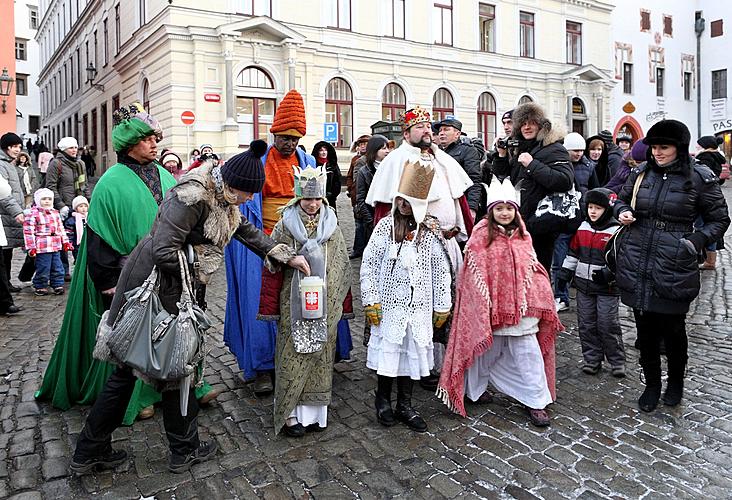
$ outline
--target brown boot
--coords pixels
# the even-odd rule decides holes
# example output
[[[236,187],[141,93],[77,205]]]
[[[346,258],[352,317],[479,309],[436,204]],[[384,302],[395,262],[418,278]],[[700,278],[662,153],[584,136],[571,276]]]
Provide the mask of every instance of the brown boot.
[[[700,265],[698,269],[705,270],[715,270],[716,267],[717,253],[716,251],[707,251],[707,256],[705,262]]]

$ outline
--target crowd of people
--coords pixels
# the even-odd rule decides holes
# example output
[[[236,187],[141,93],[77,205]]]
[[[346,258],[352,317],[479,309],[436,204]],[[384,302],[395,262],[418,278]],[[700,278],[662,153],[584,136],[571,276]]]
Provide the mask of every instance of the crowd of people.
[[[352,146],[353,157],[344,181],[333,144],[318,141],[308,154],[299,143],[307,130],[302,95],[292,89],[280,103],[271,126],[272,144],[257,139],[243,152],[224,160],[209,143],[191,152],[187,162],[172,150],[157,150],[164,135],[159,123],[137,103],[115,111],[112,141],[118,159],[90,190],[93,173],[73,137],[60,139],[55,157],[31,145],[35,161],[14,133],[2,135],[0,157],[0,315],[19,314],[10,283],[13,248],[25,249],[35,295],[64,294],[71,252],[75,263],[62,325],[37,398],[64,410],[75,404],[92,404],[69,467],[77,474],[124,463],[128,453],[111,448],[111,435],[118,426],[151,416],[159,405],[170,448],[169,470],[180,473],[216,454],[216,442],[199,440],[196,415],[220,393],[205,382],[205,363],[196,364],[196,384],[156,380],[118,360],[104,345],[127,313],[132,294],[157,270],[159,302],[169,314],[178,314],[189,266],[197,306],[206,310],[206,287],[214,271],[226,266],[227,294],[224,339],[255,394],[274,393],[273,431],[294,438],[327,429],[334,363],[351,358],[352,342],[349,320],[353,318],[351,263],[358,264],[367,353],[365,364],[376,375],[375,416],[383,427],[399,423],[423,433],[429,425],[411,403],[415,383],[431,391],[453,411],[466,416],[466,402],[489,403],[495,390],[523,404],[533,426],[550,426],[549,405],[556,400],[555,343],[574,288],[584,374],[597,376],[606,362],[613,377],[626,377],[626,355],[618,316],[620,301],[633,310],[645,388],[638,401],[639,410],[652,412],[660,401],[671,407],[681,402],[689,350],[684,317],[700,288],[700,269],[713,269],[731,218],[720,187],[725,160],[716,137],[700,137],[694,154],[688,127],[676,120],[657,121],[642,139],[603,131],[591,137],[561,131],[536,103],[526,103],[501,115],[504,134],[489,146],[468,137],[456,117],[433,122],[428,111],[415,106],[400,117],[402,136],[398,142],[381,135],[360,135]],[[355,237],[349,254],[335,205],[344,185],[353,210]],[[668,360],[668,379],[662,395],[662,348]]]

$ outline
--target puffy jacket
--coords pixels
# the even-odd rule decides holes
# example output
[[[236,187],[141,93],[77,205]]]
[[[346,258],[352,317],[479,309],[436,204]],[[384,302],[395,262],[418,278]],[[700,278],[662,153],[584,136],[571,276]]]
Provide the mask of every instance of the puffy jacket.
[[[9,184],[5,178],[0,174],[0,200],[2,200],[12,195],[12,191]],[[0,219],[0,247],[3,247],[7,245],[7,242],[1,218]]]
[[[355,179],[356,189],[356,204],[354,208],[354,214],[357,219],[367,225],[369,229],[373,229],[374,223],[374,218],[375,208],[366,203],[366,198],[374,176],[376,171],[377,165],[372,165],[366,164],[357,171]]]
[[[59,151],[56,156],[49,164],[46,175],[46,182],[45,186],[54,192],[54,208],[61,210],[65,205],[71,210],[73,199],[77,196],[87,194],[85,190],[86,182],[86,172],[84,163],[80,160],[73,159],[64,153]]]
[[[680,314],[688,312],[690,303],[699,294],[700,284],[697,255],[708,242],[716,241],[723,236],[730,223],[727,205],[715,175],[711,170],[700,164],[691,164],[686,157],[671,165],[661,169],[649,153],[647,162],[632,170],[618,197],[614,210],[616,217],[629,209],[635,182],[639,175],[644,174],[638,190],[634,214],[635,220],[618,236],[616,262],[616,278],[623,303],[637,310],[669,314]],[[704,227],[694,233],[693,224],[698,215],[704,219]],[[682,239],[690,240],[698,251],[692,251]]]
[[[611,144],[608,146],[607,161],[608,177],[605,182],[613,177],[620,167],[624,154],[623,150],[615,144]]]
[[[583,155],[580,161],[572,163],[574,174],[574,181],[576,189],[582,193],[583,197],[587,191],[595,188],[600,187],[595,171],[595,167],[589,159]]]
[[[700,163],[705,165],[712,170],[717,177],[719,177],[722,171],[722,166],[727,163],[725,157],[718,151],[709,151],[705,150],[699,152],[696,156],[696,160]],[[724,184],[724,181],[719,182]]]
[[[595,270],[603,270],[606,266],[604,252],[605,246],[612,236],[620,227],[618,222],[612,218],[606,223],[598,226],[587,221],[582,222],[579,228],[570,241],[567,255],[557,276],[561,280],[569,282],[573,278],[577,290],[590,295],[618,295],[617,289],[611,285],[602,285],[592,281],[592,275]]]
[[[520,191],[521,200],[520,213],[526,222],[527,228],[531,232],[531,222],[539,202],[548,194],[556,192],[567,192],[573,187],[574,177],[574,170],[570,162],[568,153],[561,142],[565,134],[553,129],[547,120],[534,141],[527,141],[519,135],[520,146],[508,156],[503,157],[495,156],[493,163],[493,174],[502,178],[509,176],[511,181]],[[525,168],[519,163],[517,157],[524,151],[529,152],[533,158],[532,162]]]
[[[0,150],[0,175],[9,183],[11,190],[11,195],[4,198],[0,199],[0,212],[7,242],[6,248],[17,248],[24,246],[24,240],[22,223],[18,223],[15,219],[19,214],[23,213],[23,194],[22,189],[16,168],[5,151]]]
[[[458,139],[458,140],[448,145],[444,150],[447,153],[457,161],[473,182],[473,185],[465,193],[470,209],[477,211],[480,205],[482,188],[481,184],[482,178],[481,166],[482,156],[476,147],[471,144],[467,144]]]

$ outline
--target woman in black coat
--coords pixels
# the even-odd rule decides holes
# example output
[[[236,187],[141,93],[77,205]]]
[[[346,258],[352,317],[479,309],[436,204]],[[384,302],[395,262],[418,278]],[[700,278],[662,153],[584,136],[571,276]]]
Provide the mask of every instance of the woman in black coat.
[[[367,244],[370,239],[374,226],[374,207],[366,203],[366,198],[375,173],[379,165],[389,152],[387,144],[388,140],[385,136],[377,134],[371,137],[368,141],[365,156],[365,164],[356,173],[354,177],[354,181],[356,185],[356,204],[354,208],[354,217],[364,224],[366,234],[365,243]]]
[[[251,199],[253,193],[261,191],[264,183],[264,169],[260,158],[268,148],[264,141],[254,141],[248,151],[232,157],[222,168],[210,159],[199,168],[189,173],[165,195],[149,235],[140,241],[128,258],[121,273],[106,323],[107,331],[113,325],[126,299],[125,293],[140,286],[156,265],[159,273],[159,297],[162,305],[170,314],[177,314],[182,285],[178,252],[192,246],[196,263],[193,267],[195,285],[205,284],[223,262],[223,248],[232,238],[236,238],[264,258],[267,265],[288,264],[309,275],[307,261],[285,245],[276,245],[269,237],[241,217],[239,205]],[[70,468],[74,473],[83,474],[99,466],[112,467],[126,460],[127,452],[112,450],[111,434],[121,424],[136,382],[136,376],[129,367],[119,366],[108,380],[93,406],[78,440]],[[163,421],[171,452],[168,468],[175,473],[185,472],[194,464],[206,460],[216,453],[215,441],[200,441],[197,428],[199,404],[191,386],[186,417],[181,415],[179,389],[160,385],[162,392]],[[104,338],[105,330],[101,324],[99,337]],[[204,308],[201,295],[199,303]]]
[[[634,169],[620,192],[614,211],[619,221],[626,226],[617,243],[616,276],[622,302],[634,309],[640,354],[640,363],[645,375],[646,387],[638,402],[641,411],[650,412],[656,408],[661,394],[661,376],[660,341],[664,340],[668,362],[668,382],[662,401],[669,406],[678,406],[682,397],[688,345],[684,320],[691,304],[700,291],[700,280],[697,259],[707,243],[721,238],[730,224],[728,209],[716,176],[707,167],[693,162],[689,155],[690,133],[684,124],[675,120],[663,120],[652,127],[643,141],[650,146],[646,163]],[[694,221],[699,216],[704,220],[704,227],[694,232]]]
[[[327,172],[326,191],[326,198],[330,207],[332,207],[337,213],[336,206],[336,202],[337,198],[341,192],[342,184],[342,175],[338,164],[336,151],[332,144],[324,141],[317,142],[312,150],[312,155],[315,159],[318,166],[325,166]]]

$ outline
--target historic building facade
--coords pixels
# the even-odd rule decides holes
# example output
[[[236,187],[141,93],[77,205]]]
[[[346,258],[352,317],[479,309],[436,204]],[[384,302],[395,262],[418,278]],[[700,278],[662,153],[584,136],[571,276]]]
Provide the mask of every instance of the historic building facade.
[[[611,3],[595,0],[484,2],[469,0],[327,0],[209,0],[204,8],[193,0],[136,0],[120,8],[119,0],[93,0],[74,2],[67,0],[41,0],[42,21],[38,36],[43,64],[40,80],[44,133],[51,142],[62,135],[77,135],[83,144],[95,144],[103,166],[113,161],[109,131],[114,107],[139,99],[162,123],[166,133],[165,145],[183,153],[201,143],[210,143],[226,156],[241,150],[254,138],[266,139],[277,103],[290,87],[304,94],[309,132],[302,142],[308,146],[335,130],[333,141],[342,150],[379,120],[395,120],[400,112],[417,104],[430,109],[436,117],[452,115],[461,120],[467,133],[493,142],[501,113],[530,98],[542,105],[555,123],[589,134],[610,126],[610,95],[615,82],[609,56]],[[187,128],[179,118],[185,110],[195,114],[195,122]]]
[[[35,39],[40,20],[37,0],[26,0],[22,2],[16,2],[15,9],[15,46],[16,60],[14,92],[16,96],[16,133],[25,139],[35,139],[40,130],[40,92],[37,81],[40,68],[39,49],[38,44]]]

